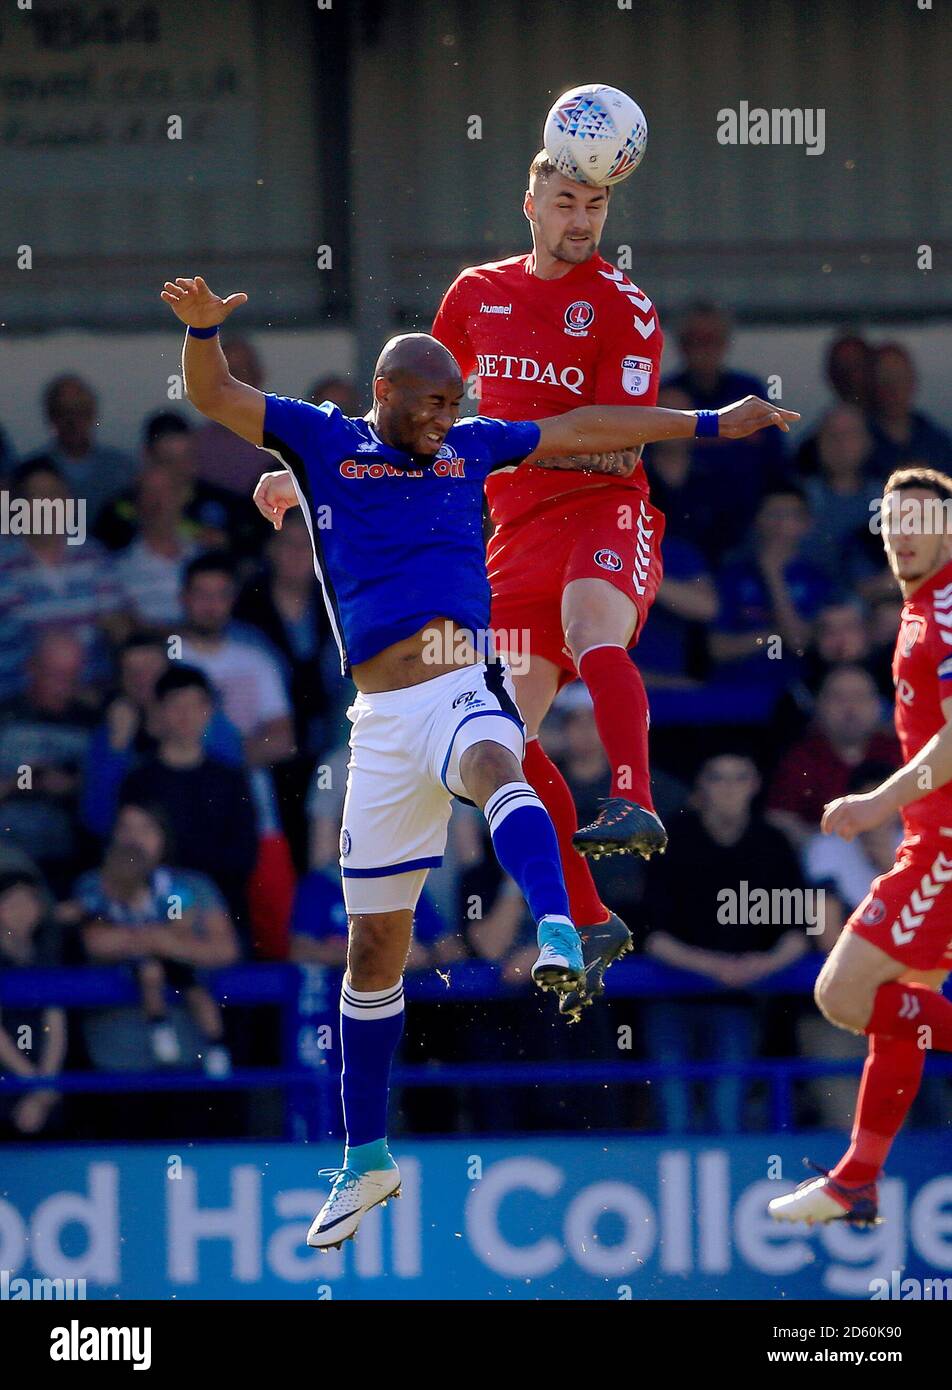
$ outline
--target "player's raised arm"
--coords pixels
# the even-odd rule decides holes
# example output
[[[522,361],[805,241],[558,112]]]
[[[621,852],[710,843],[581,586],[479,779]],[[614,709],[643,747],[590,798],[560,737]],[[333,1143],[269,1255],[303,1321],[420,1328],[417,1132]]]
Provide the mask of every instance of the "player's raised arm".
[[[183,373],[187,397],[201,413],[222,424],[251,443],[261,446],[265,413],[265,398],[262,392],[232,377],[221,349],[217,328],[238,307],[247,301],[247,295],[238,292],[223,299],[213,293],[201,277],[183,277],[165,283],[161,297],[188,328],[183,349]]]
[[[826,834],[835,834],[850,842],[858,835],[881,825],[901,811],[952,781],[952,697],[946,697],[941,703],[944,724],[913,757],[877,787],[866,793],[849,794],[825,805],[820,829]]]
[[[787,431],[791,422],[800,418],[798,413],[782,409],[752,395],[716,411],[679,411],[659,407],[585,406],[536,422],[540,431],[540,444],[526,462],[540,462],[551,456],[610,453],[642,444],[677,438],[689,438],[695,435],[739,439],[771,425]]]

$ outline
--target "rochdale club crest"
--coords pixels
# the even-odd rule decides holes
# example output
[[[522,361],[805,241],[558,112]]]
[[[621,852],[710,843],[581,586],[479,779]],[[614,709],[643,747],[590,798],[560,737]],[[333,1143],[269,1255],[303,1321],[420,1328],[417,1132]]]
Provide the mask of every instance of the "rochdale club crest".
[[[342,829],[340,837],[340,853],[342,858],[348,857],[351,851],[352,843],[350,832],[346,829]]]
[[[623,563],[619,555],[613,549],[603,548],[595,552],[594,557],[594,561],[599,567],[612,572],[617,572],[622,569]]]
[[[572,336],[587,336],[589,329],[594,321],[595,311],[591,303],[584,300],[577,300],[568,306],[564,316],[565,332]]]
[[[886,907],[884,901],[878,898],[872,898],[868,905],[862,914],[861,921],[866,925],[874,926],[883,921],[886,913]]]

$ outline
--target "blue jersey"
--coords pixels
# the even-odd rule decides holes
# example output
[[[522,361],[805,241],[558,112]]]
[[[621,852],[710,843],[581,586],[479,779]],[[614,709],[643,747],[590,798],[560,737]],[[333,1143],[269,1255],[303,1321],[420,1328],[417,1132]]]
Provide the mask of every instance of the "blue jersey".
[[[383,443],[368,420],[347,417],[328,401],[319,407],[296,399],[267,394],[263,446],[289,469],[309,529],[328,613],[341,654],[343,673],[415,633],[436,617],[446,617],[472,632],[485,632],[489,623],[490,601],[482,523],[483,483],[490,472],[523,459],[538,447],[538,425],[474,417],[453,425],[434,459],[421,467],[410,456]]]

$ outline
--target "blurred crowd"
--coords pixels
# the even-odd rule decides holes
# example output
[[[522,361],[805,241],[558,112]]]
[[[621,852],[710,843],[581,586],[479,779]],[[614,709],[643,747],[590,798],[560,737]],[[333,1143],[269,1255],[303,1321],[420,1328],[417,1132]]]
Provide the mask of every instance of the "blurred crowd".
[[[306,526],[295,512],[275,534],[252,507],[251,488],[270,460],[224,429],[176,408],[151,415],[125,453],[99,441],[95,392],[74,372],[50,381],[43,395],[49,443],[22,460],[0,430],[2,489],[48,517],[85,498],[82,543],[59,526],[21,535],[12,521],[0,544],[0,973],[59,965],[121,965],[135,989],[125,1007],[0,1006],[0,1074],[49,1077],[49,1087],[0,1096],[0,1136],[134,1137],[172,1124],[210,1133],[265,1133],[280,1123],[260,1097],[249,1100],[142,1096],[62,1099],[55,1078],[65,1069],[110,1072],[201,1068],[212,1079],[281,1058],[280,1009],[230,1007],[214,990],[215,970],[241,961],[284,960],[342,966],[347,929],[337,870],[349,697],[315,577]],[[898,823],[846,844],[818,834],[823,803],[880,781],[899,761],[891,724],[891,655],[901,605],[874,521],[883,481],[899,463],[952,468],[952,438],[916,406],[916,365],[903,345],[843,333],[827,346],[828,408],[787,437],[771,430],[743,441],[667,441],[645,453],[653,500],[666,513],[665,578],[636,655],[651,695],[655,801],[671,835],[667,856],[648,865],[611,857],[594,866],[604,899],[630,924],[645,955],[711,985],[710,995],[607,1000],[569,1030],[527,983],[535,935],[515,887],[500,876],[481,817],[459,806],[444,867],[432,875],[418,912],[408,971],[447,971],[466,958],[498,965],[499,997],[411,1006],[404,1062],[618,1059],[619,1029],[631,1028],[630,1057],[665,1064],[653,1087],[424,1088],[401,1095],[402,1123],[411,1130],[623,1127],[730,1132],[768,1122],[764,1089],[738,1075],[737,1065],[762,1056],[853,1057],[864,1049],[820,1020],[808,995],[763,991],[761,983],[809,952],[827,952],[873,877],[892,862]],[[715,304],[695,303],[678,326],[682,370],[662,382],[661,405],[714,409],[767,385],[732,364],[730,320]],[[576,682],[562,694],[543,736],[574,790],[583,824],[609,790],[609,775],[585,689]],[[723,892],[802,890],[817,909],[814,920],[725,921]],[[853,1080],[808,1080],[796,1092],[800,1123],[844,1124]],[[266,379],[253,344],[235,338],[224,345],[233,374],[261,388]],[[308,394],[357,415],[363,404],[345,377],[323,377]],[[733,1066],[702,1086],[677,1078],[674,1068],[692,1060]],[[941,1090],[925,1087],[919,1110],[942,1104]]]

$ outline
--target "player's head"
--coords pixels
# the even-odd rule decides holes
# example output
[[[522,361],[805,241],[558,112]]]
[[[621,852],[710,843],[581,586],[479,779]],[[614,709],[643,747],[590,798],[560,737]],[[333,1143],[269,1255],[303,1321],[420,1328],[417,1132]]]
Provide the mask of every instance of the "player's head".
[[[412,333],[392,337],[382,349],[374,371],[374,423],[385,443],[410,455],[421,464],[430,462],[441,446],[448,431],[458,418],[463,392],[462,376],[455,357],[440,343],[428,334]]]
[[[546,153],[542,150],[530,164],[528,186],[524,201],[524,213],[531,226],[536,256],[543,249],[552,259],[574,265],[586,261],[597,251],[608,210],[610,189],[570,180],[559,172]]]
[[[913,465],[893,471],[885,484],[881,512],[882,533],[888,562],[905,595],[929,578],[952,559],[952,477],[933,468]]]

